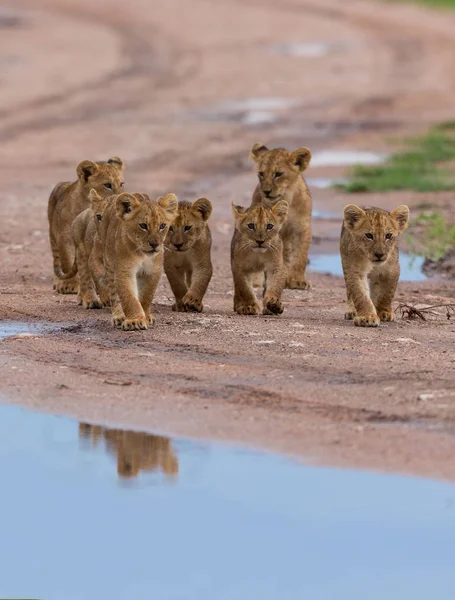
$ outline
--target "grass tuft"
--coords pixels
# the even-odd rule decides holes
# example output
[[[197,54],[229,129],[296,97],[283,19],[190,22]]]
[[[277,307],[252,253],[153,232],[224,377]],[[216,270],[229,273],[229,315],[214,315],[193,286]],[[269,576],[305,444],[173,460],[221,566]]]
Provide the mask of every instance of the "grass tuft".
[[[337,189],[341,189],[347,192],[383,192],[393,190],[410,190],[421,192],[451,190],[455,189],[455,176],[439,164],[455,159],[455,123],[449,122],[432,128],[425,136],[405,140],[407,150],[393,154],[380,166],[355,166],[351,173],[351,178],[348,183],[336,185]]]

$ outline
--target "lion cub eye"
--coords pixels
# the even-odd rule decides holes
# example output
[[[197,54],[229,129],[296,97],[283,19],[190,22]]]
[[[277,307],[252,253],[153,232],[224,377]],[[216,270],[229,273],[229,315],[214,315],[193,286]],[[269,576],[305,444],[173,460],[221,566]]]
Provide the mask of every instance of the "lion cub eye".
[[[247,225],[249,229],[253,230],[255,229],[255,225],[252,223],[250,223]]]
[[[122,188],[122,190],[124,186],[124,182],[121,182],[120,184],[120,188]]]
[[[184,231],[187,232],[191,230],[192,228],[192,226],[191,225],[187,225],[184,227]]]
[[[139,224],[140,228],[144,230],[147,230],[148,229],[148,225],[146,223],[143,223]]]
[[[366,233],[365,236],[366,238],[371,240],[374,239],[374,235],[371,233]]]
[[[278,178],[282,176],[284,174],[281,172],[277,172],[274,174],[274,178]]]
[[[101,214],[97,214],[96,217],[98,221],[101,221],[102,220],[102,216]]]
[[[392,237],[392,233],[388,233],[385,235],[385,239],[389,240],[392,239],[393,235]]]
[[[162,230],[166,228],[166,224],[165,223],[161,223],[159,229]]]
[[[112,190],[112,184],[110,183],[105,183],[104,186],[107,189]]]
[[[268,224],[267,225],[267,230],[272,230],[274,226],[274,225],[270,223]]]
[[[262,172],[258,172],[258,175],[260,179],[262,179],[264,175],[264,173]]]

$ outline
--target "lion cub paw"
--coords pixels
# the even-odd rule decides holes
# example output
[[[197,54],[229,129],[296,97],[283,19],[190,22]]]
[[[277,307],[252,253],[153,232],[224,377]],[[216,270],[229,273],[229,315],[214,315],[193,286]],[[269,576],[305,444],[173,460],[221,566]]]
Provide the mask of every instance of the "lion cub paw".
[[[129,319],[125,318],[121,325],[122,330],[126,331],[141,330],[147,330],[149,323],[148,317],[143,316],[145,317],[141,317],[133,319]]]
[[[77,281],[56,281],[53,285],[54,291],[59,294],[78,294],[79,285]]]
[[[356,311],[355,310],[353,311],[349,311],[345,312],[344,316],[345,320],[352,320],[354,319],[356,315]]]
[[[182,303],[180,302],[177,303],[177,302],[172,305],[172,311],[177,312],[185,312],[185,309]]]
[[[282,314],[284,309],[282,302],[277,298],[269,298],[264,300],[263,315],[275,315]]]
[[[355,316],[353,320],[355,326],[368,327],[378,327],[380,322],[379,317],[375,314],[368,315],[363,315]]]
[[[260,310],[260,308],[259,304],[255,303],[256,304],[238,304],[235,308],[235,312],[236,312],[241,315],[255,315],[259,314]]]
[[[307,280],[299,278],[295,278],[291,277],[286,280],[286,282],[285,287],[289,289],[311,290],[312,286],[311,282]]]
[[[203,305],[201,299],[198,298],[189,294],[186,294],[182,301],[184,310],[188,312],[203,312]]]
[[[390,321],[388,322],[394,321],[394,314],[393,310],[384,310],[378,312],[379,319],[382,321]]]
[[[91,297],[81,297],[79,303],[86,309],[98,309],[102,308],[102,304],[101,303],[97,298]]]
[[[155,317],[152,313],[149,313],[145,315],[149,325],[151,326],[155,325],[156,318]]]
[[[116,313],[112,315],[112,324],[117,327],[121,326],[123,323],[125,319],[125,315],[122,313]]]

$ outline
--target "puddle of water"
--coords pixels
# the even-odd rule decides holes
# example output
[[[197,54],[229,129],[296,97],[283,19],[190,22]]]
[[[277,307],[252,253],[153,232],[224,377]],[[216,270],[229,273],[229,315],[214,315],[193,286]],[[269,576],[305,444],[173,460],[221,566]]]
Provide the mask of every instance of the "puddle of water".
[[[385,161],[386,156],[381,154],[364,151],[330,150],[328,151],[315,152],[312,157],[311,162],[312,167],[352,166],[357,164],[370,165],[380,164]]]
[[[306,178],[306,182],[310,188],[324,189],[328,189],[338,184],[345,184],[350,180],[347,178]]]
[[[37,335],[43,330],[43,326],[17,321],[5,321],[0,323],[0,340],[13,336],[24,335],[28,334],[33,335]]]
[[[419,256],[415,256],[400,252],[400,269],[401,267],[400,281],[423,281],[427,279],[426,275],[422,271],[424,258]],[[328,273],[339,276],[343,276],[340,254],[327,254],[323,255],[310,256],[310,261],[309,266],[310,270],[322,273]]]
[[[316,58],[325,56],[334,50],[336,46],[332,43],[316,42],[296,42],[294,43],[289,43],[277,44],[271,48],[271,53],[287,56],[311,58]]]
[[[0,470],[2,477],[2,527],[0,549],[2,596],[73,600],[107,598],[114,600],[159,598],[165,600],[295,600],[300,598],[350,600],[453,599],[455,592],[453,561],[455,554],[455,485],[413,478],[304,466],[283,457],[208,443],[197,443],[147,434],[80,425],[68,419],[30,412],[14,406],[0,407]]]

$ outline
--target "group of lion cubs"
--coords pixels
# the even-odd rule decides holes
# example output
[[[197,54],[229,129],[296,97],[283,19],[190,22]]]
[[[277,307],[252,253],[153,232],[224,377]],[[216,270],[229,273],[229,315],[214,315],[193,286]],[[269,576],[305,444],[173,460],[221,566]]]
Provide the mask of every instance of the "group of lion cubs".
[[[153,201],[145,194],[124,192],[124,162],[115,156],[105,162],[82,161],[77,168],[78,181],[57,184],[49,197],[48,212],[54,269],[54,288],[59,294],[78,293],[78,302],[86,308],[111,307],[113,324],[125,330],[147,329],[154,321],[151,306],[163,267],[175,297],[174,311],[203,311],[202,302],[212,275],[211,250],[211,234],[207,223],[213,209],[209,199],[201,198],[192,203],[178,201],[173,193]],[[280,314],[284,311],[281,299],[283,288],[307,289],[311,286],[305,275],[311,238],[311,197],[302,173],[310,163],[312,153],[305,147],[289,152],[281,148],[270,150],[261,144],[254,144],[249,156],[256,164],[259,182],[253,194],[251,206],[246,208],[233,204],[235,228],[231,246],[231,263],[234,282],[234,309],[238,314],[255,315],[261,311],[253,286],[263,285],[263,314]],[[380,321],[393,321],[392,303],[400,273],[396,237],[408,227],[409,207],[400,206],[390,213],[380,209],[349,205],[345,207],[340,247],[347,292],[348,310],[344,316],[360,326],[378,326]]]

